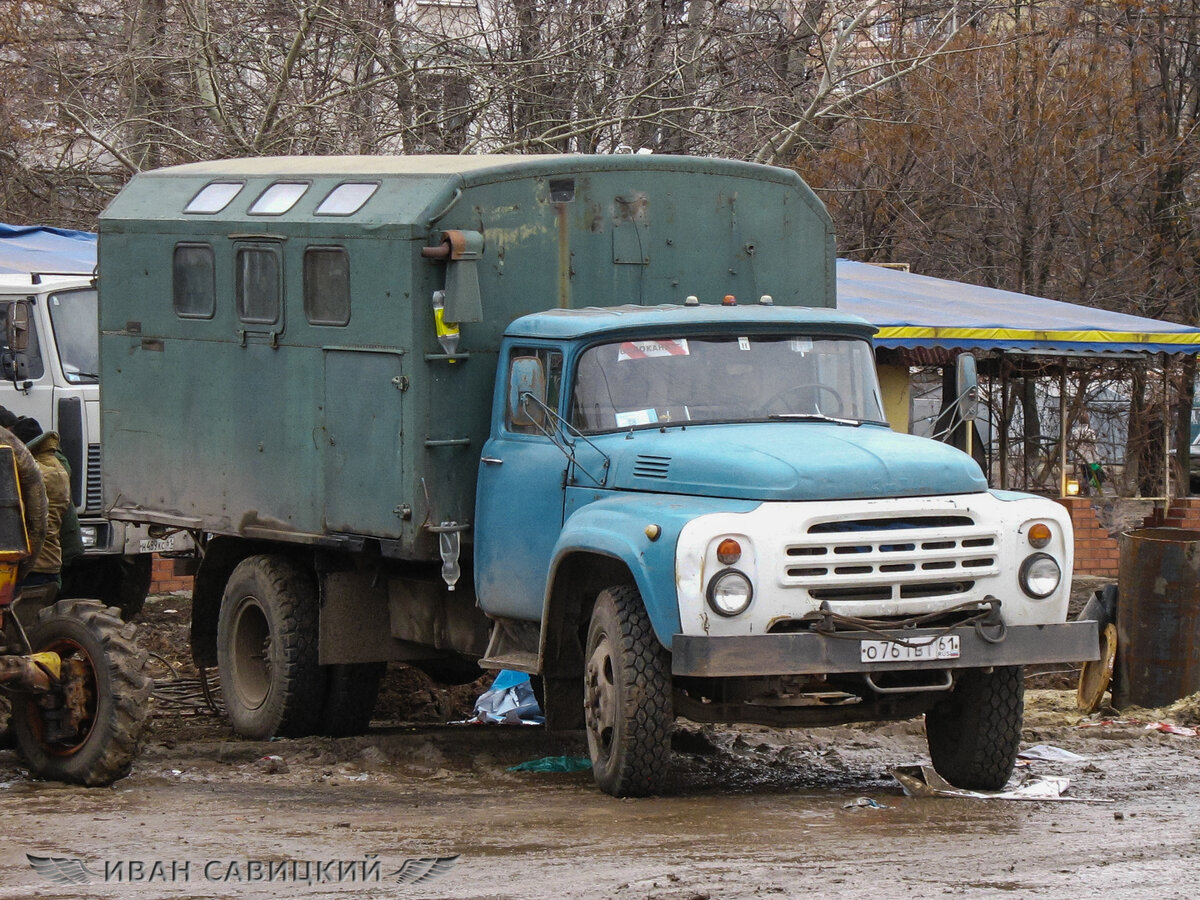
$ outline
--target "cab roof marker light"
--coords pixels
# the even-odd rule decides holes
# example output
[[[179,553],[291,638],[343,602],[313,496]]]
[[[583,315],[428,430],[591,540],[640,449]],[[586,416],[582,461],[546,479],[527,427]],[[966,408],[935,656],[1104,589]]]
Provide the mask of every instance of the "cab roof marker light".
[[[695,307],[700,305],[699,298],[695,295],[688,295],[684,301],[684,306],[689,307]]]
[[[733,294],[728,294],[723,297],[722,304],[724,306],[736,306],[737,304],[736,298]]]
[[[773,306],[773,297],[768,294],[763,294],[759,299],[759,304],[766,306]]]

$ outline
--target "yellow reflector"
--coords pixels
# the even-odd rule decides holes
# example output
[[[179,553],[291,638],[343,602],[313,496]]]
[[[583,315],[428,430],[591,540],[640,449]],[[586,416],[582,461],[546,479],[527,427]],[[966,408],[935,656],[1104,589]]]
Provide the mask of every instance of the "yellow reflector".
[[[1051,529],[1045,523],[1037,523],[1030,528],[1028,536],[1028,541],[1030,545],[1036,548],[1042,548],[1048,545],[1051,539],[1052,535]]]

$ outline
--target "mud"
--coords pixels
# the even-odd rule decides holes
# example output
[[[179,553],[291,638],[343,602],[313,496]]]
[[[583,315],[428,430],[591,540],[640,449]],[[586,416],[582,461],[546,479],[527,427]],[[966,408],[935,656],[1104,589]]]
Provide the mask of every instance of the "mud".
[[[509,767],[532,759],[586,755],[582,734],[548,735],[540,728],[433,725],[447,712],[464,713],[478,686],[448,690],[402,668],[390,671],[380,718],[365,738],[247,742],[234,739],[220,718],[210,713],[171,637],[182,601],[156,597],[147,614],[147,637],[160,655],[158,681],[182,686],[157,707],[146,747],[131,776],[109,789],[83,789],[31,781],[13,752],[0,750],[0,821],[9,839],[0,853],[0,898],[212,897],[631,898],[694,900],[772,896],[911,897],[964,894],[976,897],[1191,897],[1200,871],[1200,739],[1145,730],[1147,721],[1197,722],[1200,695],[1166,710],[1078,715],[1072,690],[1039,688],[1057,675],[1031,677],[1023,744],[1052,744],[1088,758],[1072,763],[1032,763],[1019,774],[1067,776],[1075,803],[907,798],[889,773],[892,766],[928,762],[921,722],[787,731],[682,725],[676,736],[669,785],[662,797],[620,801],[596,792],[589,773],[515,773]],[[98,878],[80,885],[56,885],[32,869],[25,855],[81,860]],[[406,859],[459,856],[448,872],[422,884],[398,883]],[[337,881],[365,868],[369,880]],[[272,863],[276,881],[263,881]]]

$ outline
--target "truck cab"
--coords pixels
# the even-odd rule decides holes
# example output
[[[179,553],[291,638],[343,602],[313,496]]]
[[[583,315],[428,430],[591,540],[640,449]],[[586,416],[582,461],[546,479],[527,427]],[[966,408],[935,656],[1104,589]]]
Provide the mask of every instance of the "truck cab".
[[[102,512],[98,314],[96,281],[89,276],[22,275],[0,274],[0,322],[4,325],[0,350],[0,403],[17,415],[36,419],[45,431],[58,431],[63,452],[70,464],[72,499],[76,507],[86,553],[64,571],[62,596],[96,598],[132,617],[141,608],[150,585],[152,552],[185,548],[186,535],[151,537],[145,528],[107,520]]]
[[[1062,506],[1040,498],[991,492],[973,459],[948,446],[892,431],[885,420],[866,321],[832,311],[774,307],[765,299],[751,306],[693,305],[550,311],[516,320],[504,336],[490,438],[483,448],[475,525],[475,587],[482,610],[497,621],[488,663],[539,673],[560,691],[551,701],[584,711],[598,781],[616,793],[656,790],[662,759],[671,711],[696,721],[799,725],[924,715],[935,724],[960,684],[992,718],[1019,707],[1020,665],[1090,655],[1095,632],[1085,625],[1065,624],[1072,551],[1071,523]],[[961,783],[990,784],[1007,779],[1020,728],[1019,713],[963,743],[962,712],[955,707],[953,728],[930,731],[934,758]],[[624,715],[634,696],[657,698],[650,708]]]

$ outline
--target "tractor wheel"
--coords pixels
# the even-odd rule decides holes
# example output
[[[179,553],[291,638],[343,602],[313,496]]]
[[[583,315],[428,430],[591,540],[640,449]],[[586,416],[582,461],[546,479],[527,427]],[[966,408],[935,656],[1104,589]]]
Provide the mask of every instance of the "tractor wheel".
[[[994,668],[991,672],[969,669],[961,674],[953,691],[925,714],[925,729],[933,766],[942,777],[957,787],[978,790],[1000,790],[1005,786],[1013,770],[1020,742],[1023,714],[1024,668],[1020,666]]]
[[[318,663],[318,614],[317,587],[313,574],[284,556],[256,555],[243,560],[233,571],[224,590],[218,620],[217,652],[221,686],[226,710],[235,731],[244,738],[265,739],[276,736],[297,737],[316,733],[320,728],[324,703],[326,674]]]
[[[18,748],[36,775],[48,779],[91,786],[106,785],[128,774],[140,741],[153,681],[141,671],[145,658],[134,643],[135,626],[122,622],[115,611],[94,600],[65,599],[41,611],[29,636],[34,652],[54,651],[63,660],[59,688],[47,694],[14,693],[12,723]]]
[[[614,796],[644,796],[658,792],[666,777],[670,756],[670,739],[673,723],[669,653],[657,640],[636,586],[618,586],[600,593],[592,613],[585,654],[584,699],[586,730],[595,781],[602,790]]]

